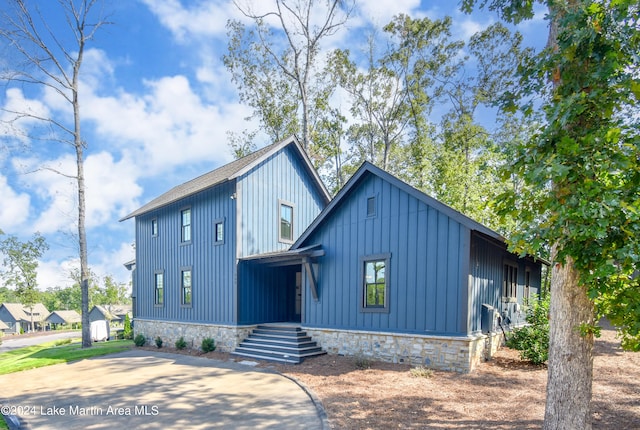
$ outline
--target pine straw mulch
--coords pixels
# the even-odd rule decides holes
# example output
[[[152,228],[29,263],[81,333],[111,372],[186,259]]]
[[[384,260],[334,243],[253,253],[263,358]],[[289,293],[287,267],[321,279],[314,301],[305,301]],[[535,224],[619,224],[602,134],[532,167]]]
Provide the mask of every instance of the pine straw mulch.
[[[261,361],[257,367],[268,368],[296,379],[319,398],[327,413],[331,427],[337,429],[375,429],[402,428],[439,429],[529,429],[540,428],[543,420],[547,371],[546,366],[535,366],[520,360],[518,351],[502,348],[491,361],[482,364],[470,375],[434,370],[429,377],[411,375],[410,366],[377,362],[367,362],[349,357],[326,355],[306,360],[301,365],[280,365]],[[640,429],[640,353],[624,352],[612,329],[603,329],[601,338],[596,340],[596,355],[594,360],[593,409],[593,429]],[[180,352],[221,360],[243,360],[218,351],[206,354],[192,350]],[[178,352],[170,348],[162,348],[166,352]]]

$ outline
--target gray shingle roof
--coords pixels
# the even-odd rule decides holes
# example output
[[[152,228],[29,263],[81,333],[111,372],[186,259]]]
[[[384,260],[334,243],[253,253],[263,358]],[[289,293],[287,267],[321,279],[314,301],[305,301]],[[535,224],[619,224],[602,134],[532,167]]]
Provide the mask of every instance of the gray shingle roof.
[[[24,321],[28,322],[31,321],[31,315],[32,311],[31,307],[27,307],[19,303],[2,303],[2,304],[15,321]],[[44,320],[50,313],[42,303],[37,303],[33,305],[34,322],[39,322]]]
[[[126,216],[119,220],[122,221],[132,218],[167,205],[216,185],[238,177],[274,153],[290,144],[294,144],[309,164],[325,195],[328,203],[330,197],[321,181],[311,166],[295,137],[291,137],[282,141],[266,146],[248,155],[218,168],[201,176],[175,187],[163,194]]]
[[[81,315],[74,310],[59,310],[57,311],[53,311],[46,319],[47,322],[56,323],[76,323],[81,322]]]

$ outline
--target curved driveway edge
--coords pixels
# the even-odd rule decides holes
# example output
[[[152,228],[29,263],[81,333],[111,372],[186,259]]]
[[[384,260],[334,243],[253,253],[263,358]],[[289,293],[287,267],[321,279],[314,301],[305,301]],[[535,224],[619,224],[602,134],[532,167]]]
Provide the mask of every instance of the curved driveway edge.
[[[184,429],[225,428],[244,429],[328,429],[329,425],[322,405],[313,394],[297,381],[271,371],[253,368],[242,364],[184,355],[134,349],[125,352],[0,376],[2,412],[13,412],[29,427],[36,429],[99,429],[116,428],[161,429],[177,428]]]

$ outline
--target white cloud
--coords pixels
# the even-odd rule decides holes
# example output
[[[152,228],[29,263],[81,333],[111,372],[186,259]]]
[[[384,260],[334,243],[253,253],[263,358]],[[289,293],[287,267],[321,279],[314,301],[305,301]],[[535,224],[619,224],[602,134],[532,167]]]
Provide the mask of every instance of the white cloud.
[[[228,19],[234,16],[236,9],[231,1],[201,2],[189,3],[189,6],[185,6],[178,0],[142,0],[156,16],[163,25],[169,29],[177,40],[185,42],[189,40],[189,36],[211,36],[216,37],[226,35],[226,24]]]
[[[29,188],[31,193],[38,200],[33,202],[34,210],[39,210],[39,213],[31,214],[35,219],[31,221],[33,231],[38,231],[43,234],[52,233],[62,230],[71,231],[75,228],[77,215],[76,202],[77,202],[75,180],[63,175],[73,175],[75,171],[75,158],[68,153],[50,161],[44,161],[38,157],[26,158],[13,158],[14,169],[33,172],[23,176],[22,181],[25,187]]]
[[[37,283],[40,290],[46,290],[47,288],[60,287],[62,288],[72,286],[74,282],[71,277],[72,272],[79,267],[79,260],[75,258],[68,258],[61,260],[53,259],[40,261],[37,270]]]
[[[90,155],[85,160],[84,169],[86,180],[86,228],[99,227],[112,220],[133,209],[133,203],[142,193],[142,189],[136,182],[137,177],[136,166],[129,160],[124,159],[116,163],[110,153],[104,151]]]
[[[0,228],[7,234],[12,234],[12,230],[16,229],[24,223],[29,213],[30,205],[30,195],[23,193],[18,193],[9,185],[6,177],[0,174],[0,196],[2,196],[2,202],[0,205]]]
[[[10,88],[5,92],[4,99],[4,105],[0,111],[0,131],[5,137],[10,136],[26,146],[30,143],[29,132],[28,130],[41,123],[37,118],[45,118],[49,117],[49,110],[47,106],[39,100],[26,98],[21,88]]]
[[[115,247],[92,253],[89,257],[92,272],[101,280],[107,275],[112,276],[115,281],[119,283],[129,283],[131,279],[131,273],[124,267],[124,263],[135,259],[135,251],[129,242],[120,243],[119,247]]]
[[[149,91],[145,96],[139,97],[122,92],[116,96],[100,97],[94,94],[88,97],[84,115],[96,123],[98,133],[117,146],[137,168],[141,176],[153,177],[184,163],[211,161],[218,164],[228,161],[229,155],[225,133],[227,129],[243,129],[243,116],[238,115],[238,105],[234,103],[215,105],[208,104],[194,91],[186,77],[178,75],[144,83]],[[243,110],[244,116],[249,113]]]
[[[420,0],[387,0],[383,1],[379,0],[377,1],[366,1],[358,3],[362,16],[371,21],[373,25],[380,27],[389,23],[393,18],[395,16],[402,13],[415,17],[414,11],[420,7]]]

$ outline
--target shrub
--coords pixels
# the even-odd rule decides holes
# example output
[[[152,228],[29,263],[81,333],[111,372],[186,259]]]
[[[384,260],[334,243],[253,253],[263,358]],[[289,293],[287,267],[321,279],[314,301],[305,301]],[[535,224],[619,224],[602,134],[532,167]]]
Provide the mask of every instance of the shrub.
[[[130,318],[128,314],[125,315],[123,334],[123,338],[126,339],[131,339],[133,336],[133,332],[131,326],[131,322]]]
[[[139,334],[135,336],[134,340],[134,344],[139,347],[141,347],[145,345],[146,341],[146,339],[144,335],[143,334]]]
[[[509,347],[520,351],[521,358],[536,364],[542,364],[546,362],[548,358],[549,338],[549,296],[542,298],[534,297],[529,300],[526,312],[526,320],[528,325],[513,330],[507,340],[505,344]]]
[[[204,353],[215,351],[216,347],[215,342],[213,338],[206,338],[202,340],[202,343],[201,348]]]
[[[371,361],[363,356],[357,356],[355,360],[355,366],[357,369],[362,370],[369,369],[371,366]]]
[[[424,366],[421,365],[414,368],[411,368],[409,372],[412,377],[414,377],[429,378],[433,376],[433,370]]]
[[[175,343],[175,345],[176,349],[181,350],[185,349],[187,346],[187,344],[183,337],[181,336]]]
[[[157,347],[157,348],[161,348],[163,344],[163,341],[158,335],[155,339],[155,343]]]

